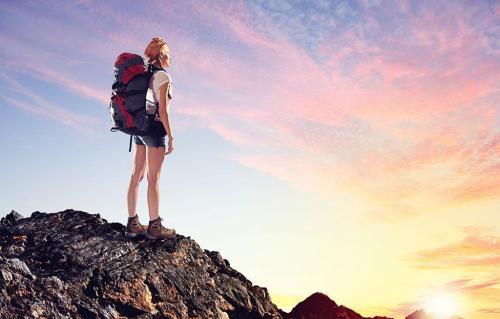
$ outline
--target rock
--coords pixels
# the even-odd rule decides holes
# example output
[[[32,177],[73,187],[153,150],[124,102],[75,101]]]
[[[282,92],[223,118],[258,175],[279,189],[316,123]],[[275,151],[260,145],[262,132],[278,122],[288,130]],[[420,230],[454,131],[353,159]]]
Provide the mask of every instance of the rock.
[[[14,258],[6,260],[6,265],[12,269],[17,270],[17,271],[26,275],[32,276],[32,274],[30,270],[26,264],[22,261],[17,258]]]
[[[0,220],[0,225],[8,226],[13,225],[19,220],[23,218],[23,216],[15,211],[13,209],[11,212]]]
[[[196,318],[243,319],[283,319],[280,311],[272,302],[266,289],[252,284],[246,277],[231,267],[229,261],[225,260],[218,252],[203,250],[194,240],[179,234],[170,239],[153,241],[141,237],[131,240],[124,237],[125,226],[118,223],[110,223],[96,214],[69,209],[56,213],[33,212],[29,218],[23,218],[11,213],[0,221],[0,296],[0,318],[32,317],[37,318],[162,318],[192,319]]]
[[[3,280],[7,282],[12,280],[13,278],[13,277],[12,273],[5,269],[2,269],[1,272]]]

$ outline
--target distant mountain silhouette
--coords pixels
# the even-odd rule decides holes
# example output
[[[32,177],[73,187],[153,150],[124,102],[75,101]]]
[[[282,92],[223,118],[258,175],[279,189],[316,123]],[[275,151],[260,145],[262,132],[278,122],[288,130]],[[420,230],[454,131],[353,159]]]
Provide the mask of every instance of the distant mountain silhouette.
[[[340,306],[326,295],[320,292],[316,292],[297,304],[289,314],[280,310],[281,314],[284,319],[393,319],[385,316],[364,317],[352,310],[344,306],[340,305]],[[427,313],[422,309],[414,311],[404,319],[465,319],[456,315],[446,318],[438,317]]]
[[[455,315],[447,318],[443,318],[442,316],[436,316],[428,313],[423,309],[419,309],[421,310],[417,310],[411,314],[404,318],[407,319],[465,319],[463,318]]]
[[[338,305],[326,295],[320,292],[316,292],[301,302],[300,302],[292,309],[290,313],[284,313],[283,315],[285,319],[365,319],[367,318],[348,308],[341,305]],[[372,319],[392,319],[385,317],[377,316]]]

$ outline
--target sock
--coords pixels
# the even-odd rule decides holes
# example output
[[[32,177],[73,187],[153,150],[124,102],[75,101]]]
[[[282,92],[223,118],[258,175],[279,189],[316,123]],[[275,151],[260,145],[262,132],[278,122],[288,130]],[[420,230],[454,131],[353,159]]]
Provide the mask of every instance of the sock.
[[[152,223],[159,220],[160,218],[159,216],[157,219],[151,220],[148,222]]]

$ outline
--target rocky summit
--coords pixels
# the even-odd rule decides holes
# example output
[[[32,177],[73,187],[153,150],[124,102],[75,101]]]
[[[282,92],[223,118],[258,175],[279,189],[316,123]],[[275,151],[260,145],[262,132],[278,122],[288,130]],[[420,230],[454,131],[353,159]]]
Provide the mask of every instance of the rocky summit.
[[[216,251],[203,250],[193,239],[177,234],[174,238],[159,240],[149,240],[144,237],[129,239],[124,236],[125,226],[119,223],[108,222],[98,215],[69,209],[55,213],[34,212],[28,219],[13,211],[0,221],[0,318],[211,318],[251,318],[282,319],[280,311],[271,301],[267,289],[256,285],[230,266],[229,262]]]
[[[34,212],[26,218],[14,211],[0,220],[0,318],[157,318],[182,319],[390,319],[385,317],[366,318],[346,307],[339,305],[322,293],[315,293],[296,305],[288,314],[273,304],[266,288],[255,285],[243,275],[231,267],[229,262],[217,252],[203,249],[191,238],[178,234],[169,239],[151,240],[142,235],[131,240],[124,235],[126,227],[120,223],[108,222],[97,214],[70,209],[55,213]],[[432,318],[420,311],[406,318]]]

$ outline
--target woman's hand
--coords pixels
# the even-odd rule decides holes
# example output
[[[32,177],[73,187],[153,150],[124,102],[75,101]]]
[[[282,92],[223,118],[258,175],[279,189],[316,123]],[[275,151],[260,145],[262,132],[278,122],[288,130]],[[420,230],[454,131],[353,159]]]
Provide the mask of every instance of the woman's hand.
[[[173,150],[173,137],[168,137],[168,149],[166,153],[165,154],[165,155],[170,154]]]

